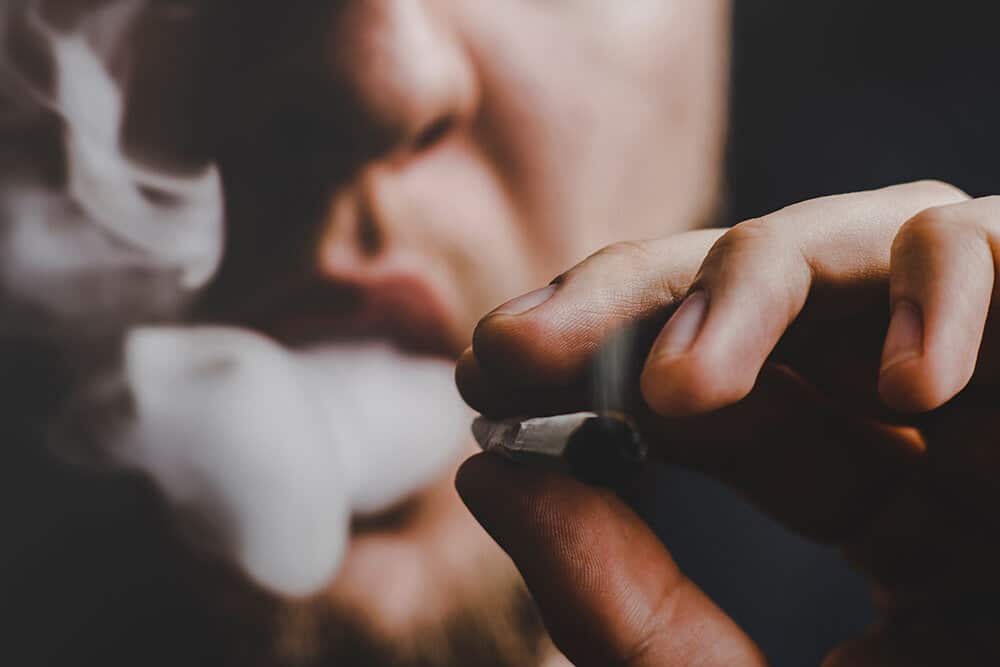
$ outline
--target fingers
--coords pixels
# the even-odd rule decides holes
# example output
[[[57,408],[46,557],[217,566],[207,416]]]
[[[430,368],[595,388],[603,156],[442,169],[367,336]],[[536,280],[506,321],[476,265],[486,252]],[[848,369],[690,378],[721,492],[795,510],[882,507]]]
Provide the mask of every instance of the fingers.
[[[1000,198],[994,197],[926,210],[909,221],[900,231],[893,245],[891,265],[891,321],[884,346],[879,385],[880,394],[891,407],[904,412],[925,412],[939,407],[951,399],[967,385],[974,373],[995,286],[995,269],[1000,243]]]
[[[646,403],[662,416],[677,417],[705,414],[741,400],[752,389],[760,371],[792,323],[819,324],[819,336],[808,335],[788,363],[805,371],[816,370],[833,377],[851,368],[852,376],[827,382],[857,393],[857,377],[863,377],[874,400],[877,365],[892,240],[903,223],[924,209],[960,201],[966,196],[952,187],[931,181],[873,191],[820,199],[800,204],[726,231],[706,230],[648,242],[620,244],[603,250],[568,272],[553,286],[498,308],[481,322],[474,335],[473,352],[459,363],[459,387],[475,409],[492,414],[513,404],[532,406],[532,401],[575,391],[574,400],[594,400],[583,388],[607,383],[607,378],[590,378],[596,354],[618,330],[634,326],[641,342],[633,345],[643,355],[653,346],[637,384]],[[854,339],[871,341],[872,355],[859,355],[856,347],[841,344]],[[879,314],[875,322],[851,320],[862,309]],[[815,363],[829,351],[839,358],[827,365]]]
[[[663,416],[682,416],[708,413],[741,400],[751,391],[763,366],[790,325],[800,316],[808,300],[833,295],[827,314],[852,305],[844,288],[886,278],[889,267],[891,241],[904,221],[930,206],[960,201],[965,195],[947,185],[922,182],[875,191],[825,198],[798,204],[761,219],[741,223],[719,239],[707,256],[683,304],[667,323],[651,351],[641,378],[642,394],[653,409]],[[825,353],[814,344],[809,354]]]
[[[665,549],[643,521],[612,493],[589,487],[567,477],[516,466],[491,455],[479,455],[466,462],[458,473],[457,488],[471,511],[516,563],[541,610],[552,638],[575,666],[653,667],[694,664],[739,667],[765,665],[764,658],[744,633],[691,582],[681,574]]]
[[[461,356],[456,366],[456,383],[466,403],[482,414],[496,419],[527,414],[542,416],[570,413],[592,408],[591,392],[582,377],[565,385],[557,387],[533,384],[520,385],[489,377],[477,360],[472,348],[468,348]]]
[[[918,470],[924,458],[925,445],[911,429],[895,429],[854,417],[831,403],[785,368],[767,365],[751,395],[739,403],[703,417],[677,420],[653,417],[639,422],[651,445],[650,452],[676,464],[695,469],[723,481],[791,530],[822,543],[839,543],[851,537],[877,513],[888,498]]]
[[[659,318],[654,327],[662,326],[662,316],[685,293],[707,251],[725,230],[702,230],[655,241],[616,244],[598,252],[562,276],[555,285],[499,307],[480,322],[472,340],[474,353],[465,355],[459,362],[456,378],[464,397],[475,409],[488,414],[500,413],[514,404],[526,404],[528,398],[544,398],[586,381],[596,350],[621,327]],[[525,388],[540,388],[538,392],[525,396]]]

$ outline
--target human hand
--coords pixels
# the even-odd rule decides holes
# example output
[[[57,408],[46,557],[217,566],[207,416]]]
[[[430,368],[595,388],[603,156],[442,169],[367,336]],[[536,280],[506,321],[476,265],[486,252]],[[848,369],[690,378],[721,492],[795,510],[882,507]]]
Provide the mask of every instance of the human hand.
[[[473,349],[459,361],[458,382],[470,404],[488,415],[541,414],[593,408],[593,357],[623,326],[638,329],[643,364],[629,379],[636,392],[629,404],[657,456],[711,473],[735,486],[788,525],[815,539],[841,546],[850,559],[872,577],[885,619],[870,635],[836,651],[828,665],[995,664],[999,654],[988,639],[998,626],[986,602],[1000,582],[995,570],[1000,540],[987,510],[1000,496],[1000,457],[992,443],[1000,340],[990,317],[1000,216],[1000,200],[973,200],[941,183],[918,183],[872,192],[819,199],[725,230],[695,232],[650,242],[622,244],[600,252],[560,278],[555,289],[503,306],[480,322]],[[470,508],[519,565],[560,648],[578,665],[763,664],[764,659],[742,632],[677,570],[668,554],[641,520],[613,494],[558,476],[479,456],[464,465],[457,483]]]

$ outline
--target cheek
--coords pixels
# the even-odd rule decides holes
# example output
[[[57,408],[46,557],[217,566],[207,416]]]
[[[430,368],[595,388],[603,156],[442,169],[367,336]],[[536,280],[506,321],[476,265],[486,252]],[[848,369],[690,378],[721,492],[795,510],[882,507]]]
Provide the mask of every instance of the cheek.
[[[579,76],[571,42],[547,45],[544,22],[521,21],[516,43],[506,44],[504,31],[494,30],[474,38],[483,93],[481,110],[474,131],[475,139],[511,198],[521,232],[529,241],[533,260],[554,275],[593,249],[592,229],[587,219],[592,219],[606,186],[593,170],[595,139],[600,142],[603,110],[591,96],[604,94]]]
[[[498,165],[488,157],[481,144],[468,135],[453,138],[401,172],[384,204],[388,218],[403,222],[396,231],[405,238],[401,244],[426,257],[438,258],[428,270],[436,273],[434,279],[462,319],[463,334],[469,336],[482,315],[510,298],[550,280],[556,275],[540,249],[535,227],[526,224],[515,193],[509,190]]]
[[[561,271],[600,247],[617,240],[663,234],[693,226],[714,187],[720,163],[721,123],[718,119],[723,85],[718,25],[719,3],[637,1],[630,9],[582,0],[577,3],[559,2],[511,11],[493,10],[493,16],[471,24],[469,36],[482,84],[484,98],[476,135],[515,201],[520,225],[533,242],[537,259],[548,263],[549,271]]]

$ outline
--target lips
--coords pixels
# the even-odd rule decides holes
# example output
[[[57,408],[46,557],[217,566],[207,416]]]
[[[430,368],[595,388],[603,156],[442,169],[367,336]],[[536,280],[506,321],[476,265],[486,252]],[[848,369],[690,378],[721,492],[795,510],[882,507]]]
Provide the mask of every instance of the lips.
[[[447,255],[426,252],[425,244],[409,245],[419,235],[421,220],[415,219],[422,196],[403,187],[393,170],[374,166],[358,172],[349,182],[310,192],[279,198],[283,201],[310,201],[317,195],[325,202],[304,220],[325,208],[316,226],[293,225],[289,234],[303,235],[295,239],[253,233],[261,225],[274,225],[271,209],[250,208],[244,214],[250,223],[231,226],[230,244],[231,258],[223,268],[214,290],[202,303],[200,315],[254,328],[293,348],[318,343],[359,340],[386,340],[404,351],[454,360],[461,352],[468,336],[459,320],[461,300],[447,268]],[[288,211],[284,203],[280,215],[299,219],[300,210]],[[415,227],[418,233],[400,233]],[[249,284],[256,284],[257,289],[247,290]],[[258,201],[247,191],[248,200]]]
[[[342,340],[388,340],[407,352],[453,359],[461,350],[442,301],[426,281],[412,275],[384,276],[364,285],[318,284],[277,291],[254,309],[255,313],[244,319],[244,323],[291,347],[303,347],[315,343]]]

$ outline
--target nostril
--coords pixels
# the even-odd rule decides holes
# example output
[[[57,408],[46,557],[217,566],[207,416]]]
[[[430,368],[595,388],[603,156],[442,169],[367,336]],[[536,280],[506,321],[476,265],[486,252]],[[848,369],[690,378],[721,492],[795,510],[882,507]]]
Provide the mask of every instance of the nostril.
[[[424,129],[417,137],[414,143],[414,147],[416,151],[423,151],[432,147],[447,135],[455,124],[455,118],[451,116],[446,116],[439,119]]]

